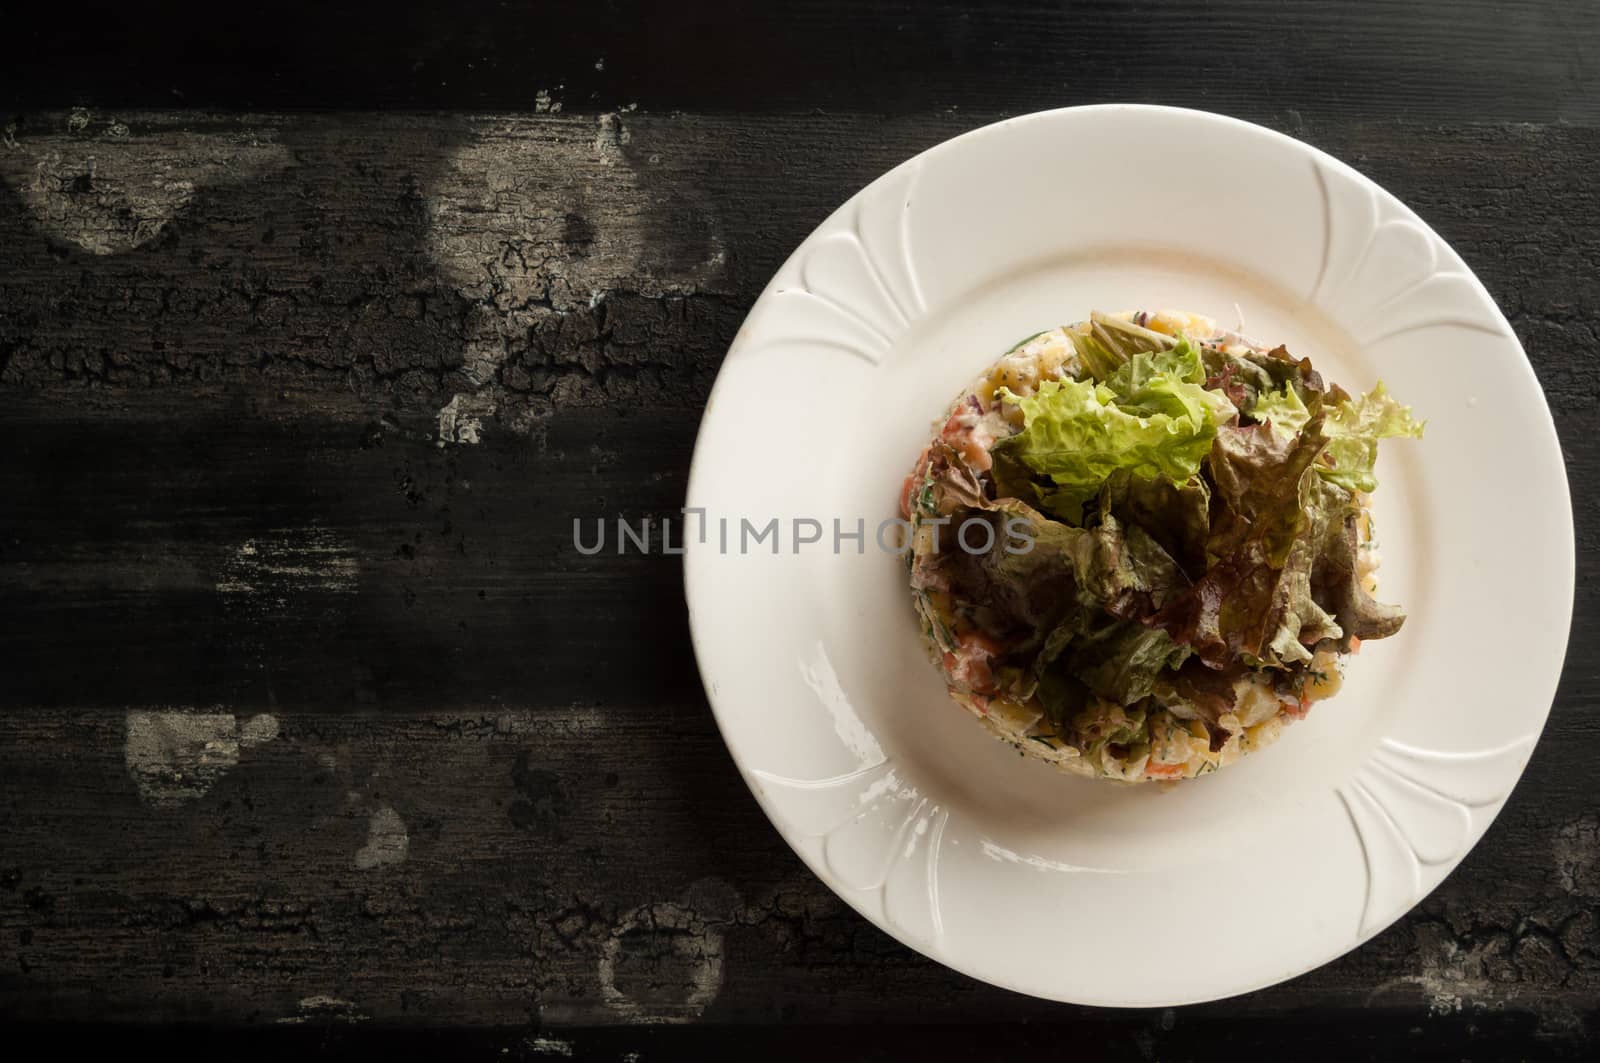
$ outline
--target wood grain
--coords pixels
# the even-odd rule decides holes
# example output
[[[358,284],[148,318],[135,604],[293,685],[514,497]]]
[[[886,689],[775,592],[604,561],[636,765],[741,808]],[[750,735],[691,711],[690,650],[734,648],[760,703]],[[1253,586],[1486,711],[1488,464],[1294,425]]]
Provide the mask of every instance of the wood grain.
[[[1324,118],[1274,122],[1366,171],[1409,203],[1462,253],[1508,313],[1546,389],[1568,457],[1580,543],[1575,636],[1551,723],[1522,784],[1485,840],[1424,906],[1355,954],[1276,989],[1163,1017],[1060,1008],[973,983],[895,945],[816,882],[764,821],[724,752],[697,684],[674,557],[583,557],[571,547],[572,518],[675,514],[705,394],[743,314],[781,259],[827,212],[888,165],[991,116],[536,115],[517,117],[30,112],[0,152],[0,559],[6,675],[0,695],[0,1012],[37,1019],[574,1028],[652,1022],[799,1023],[1027,1020],[1075,1023],[1130,1051],[1171,1041],[1171,1028],[1282,1030],[1308,1009],[1371,1032],[1423,1028],[1457,1045],[1475,1022],[1541,1050],[1579,1044],[1600,1022],[1600,824],[1590,782],[1600,737],[1595,704],[1600,459],[1599,131],[1582,126],[1353,121],[1329,107]]]
[[[68,19],[44,5],[7,12],[8,63],[0,71],[0,107],[189,107],[261,110],[402,109],[604,112],[635,104],[647,111],[746,114],[815,112],[923,115],[944,110],[1015,113],[1079,103],[1129,101],[1196,106],[1258,120],[1393,118],[1421,122],[1558,122],[1594,125],[1600,110],[1593,46],[1599,29],[1594,5],[1556,0],[1233,0],[1140,4],[1119,0],[1023,0],[1002,5],[951,0],[793,0],[779,5],[706,0],[689,5],[619,0],[590,5],[471,0],[414,6],[404,17],[376,18],[364,7],[289,0],[263,7],[237,6],[222,20],[206,5],[183,3],[141,8],[84,0]]]

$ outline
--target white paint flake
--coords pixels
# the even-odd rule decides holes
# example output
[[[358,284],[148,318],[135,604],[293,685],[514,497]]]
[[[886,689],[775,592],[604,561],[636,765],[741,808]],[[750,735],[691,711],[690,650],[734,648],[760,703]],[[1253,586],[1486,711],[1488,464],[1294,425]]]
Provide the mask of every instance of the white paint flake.
[[[450,444],[477,444],[481,442],[484,418],[493,416],[496,405],[492,394],[474,394],[458,393],[437,413],[438,428],[437,445],[442,448]]]
[[[171,808],[203,796],[219,778],[238,764],[241,748],[262,744],[276,738],[279,728],[276,718],[268,714],[255,715],[240,728],[233,713],[174,711],[129,711],[126,717],[125,765],[144,802],[158,808]]]
[[[350,1010],[355,1008],[355,1004],[350,1001],[326,995],[313,995],[301,999],[298,1006],[303,1010]]]
[[[1590,815],[1565,824],[1556,831],[1553,841],[1552,852],[1558,883],[1566,893],[1590,897],[1600,890],[1600,818]]]
[[[339,1020],[352,1023],[369,1019],[368,1015],[361,1012],[354,1002],[329,995],[318,994],[299,999],[297,1006],[299,1013],[293,1016],[283,1017],[276,1020],[278,1024],[298,1025],[313,1021]]]
[[[1402,990],[1420,993],[1430,1016],[1446,1016],[1470,1011],[1487,1011],[1503,1009],[1517,999],[1520,987],[1497,980],[1492,973],[1496,961],[1503,961],[1503,942],[1491,938],[1465,945],[1440,927],[1419,927],[1415,973],[1386,980],[1372,989],[1365,998],[1368,1007],[1381,1000],[1388,1001],[1395,992]]]
[[[232,714],[130,711],[126,718],[125,764],[143,799],[155,807],[172,807],[204,795],[219,777],[238,764],[239,750],[235,718]]]
[[[599,116],[598,125],[594,143],[594,151],[601,163],[608,166],[624,161],[624,149],[631,141],[631,133],[616,114],[608,113]]]
[[[536,438],[552,402],[572,401],[572,396],[529,390],[545,371],[519,364],[532,336],[562,331],[567,317],[580,332],[593,332],[606,319],[597,311],[610,293],[626,293],[652,299],[726,290],[728,258],[715,203],[705,193],[661,175],[632,156],[637,139],[664,150],[672,140],[659,130],[647,129],[626,109],[594,118],[558,116],[560,86],[545,90],[549,111],[532,117],[477,120],[469,140],[454,151],[430,201],[429,253],[442,275],[473,308],[467,318],[463,360],[436,414],[440,447],[480,442],[491,421],[512,433]],[[686,255],[681,240],[663,240],[642,205],[670,201],[672,212],[690,219],[701,245]]]
[[[268,714],[259,714],[247,720],[240,729],[239,740],[241,746],[248,747],[265,743],[279,736],[279,723],[274,715]]]
[[[370,818],[368,839],[365,844],[355,855],[353,863],[357,869],[370,870],[403,862],[406,858],[409,846],[409,838],[404,821],[394,809],[387,805],[376,810]]]
[[[574,1046],[572,1042],[550,1036],[536,1036],[525,1040],[525,1044],[530,1051],[539,1055],[570,1057],[574,1056]]]
[[[615,1014],[633,1023],[686,1023],[699,1017],[718,995],[723,983],[723,944],[721,930],[692,911],[677,904],[663,903],[637,909],[615,925],[601,952],[598,970],[602,999]],[[691,966],[683,1000],[635,1000],[617,985],[618,967],[625,950],[624,940],[634,934],[660,935],[673,954]]]
[[[0,155],[0,179],[14,188],[40,227],[54,237],[97,255],[122,254],[154,239],[205,187],[252,179],[290,163],[289,152],[258,129],[248,133],[227,131],[199,133],[168,131],[148,136],[135,135],[127,124],[80,107],[51,123],[53,130],[17,136],[13,124],[5,137],[6,152]]]
[[[215,582],[215,590],[225,595],[250,596],[285,604],[292,595],[309,591],[351,594],[357,589],[359,566],[350,547],[325,528],[310,527],[277,529],[262,537],[247,540],[236,549]]]

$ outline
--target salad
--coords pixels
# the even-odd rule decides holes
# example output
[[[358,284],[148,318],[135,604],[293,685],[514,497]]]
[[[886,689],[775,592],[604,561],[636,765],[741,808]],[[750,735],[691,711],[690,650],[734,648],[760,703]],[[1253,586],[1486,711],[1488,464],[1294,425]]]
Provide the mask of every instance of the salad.
[[[1281,346],[1267,349],[1196,314],[1096,313],[1087,321],[1034,335],[1010,350],[955,400],[905,482],[900,508],[912,531],[907,558],[912,595],[926,641],[953,697],[1002,739],[1075,773],[1130,781],[1177,780],[1209,773],[1267,744],[1340,686],[1342,662],[1366,641],[1394,635],[1405,620],[1401,609],[1374,601],[1379,558],[1369,506],[1380,439],[1421,436],[1423,426],[1378,383],[1367,394],[1349,394]]]

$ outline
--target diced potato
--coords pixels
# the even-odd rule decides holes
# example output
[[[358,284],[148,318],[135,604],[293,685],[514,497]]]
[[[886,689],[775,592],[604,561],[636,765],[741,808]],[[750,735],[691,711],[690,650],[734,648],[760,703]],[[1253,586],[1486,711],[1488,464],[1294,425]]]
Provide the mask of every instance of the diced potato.
[[[1337,693],[1342,685],[1343,678],[1338,666],[1338,657],[1333,652],[1324,650],[1315,653],[1310,667],[1314,674],[1304,691],[1305,698],[1309,701],[1318,701],[1332,696]]]
[[[1277,714],[1282,707],[1279,696],[1269,683],[1246,678],[1236,686],[1237,698],[1234,711],[1242,726],[1249,728]]]
[[[986,407],[992,406],[995,401],[995,395],[998,385],[997,377],[993,373],[978,383],[973,392]]]
[[[1160,713],[1153,721],[1151,727],[1151,762],[1161,764],[1184,764],[1193,754],[1192,744],[1194,740],[1181,721],[1176,720],[1166,713]]]
[[[994,391],[1003,387],[1014,393],[1024,395],[1032,394],[1037,386],[1039,378],[1039,368],[1037,359],[1028,355],[1014,354],[1001,360],[990,375],[988,382]]]
[[[1038,379],[1057,379],[1062,376],[1061,369],[1070,359],[1076,358],[1076,350],[1056,333],[1051,342],[1039,352],[1037,364]]]
[[[1007,698],[996,697],[989,702],[987,712],[990,717],[1000,723],[1008,730],[1018,734],[1026,733],[1042,720],[1042,712]]]
[[[1210,336],[1217,331],[1215,321],[1207,316],[1171,310],[1161,310],[1151,315],[1144,326],[1150,329],[1173,337],[1186,332],[1191,335]]]
[[[1281,733],[1284,726],[1282,718],[1276,716],[1247,729],[1241,743],[1249,750],[1257,750],[1269,744],[1277,739]]]

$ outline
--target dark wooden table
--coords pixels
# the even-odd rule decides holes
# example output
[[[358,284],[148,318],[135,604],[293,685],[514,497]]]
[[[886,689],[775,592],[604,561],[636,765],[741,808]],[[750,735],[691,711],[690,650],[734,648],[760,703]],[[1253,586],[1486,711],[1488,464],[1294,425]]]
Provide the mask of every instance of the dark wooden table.
[[[1016,4],[1003,7],[875,2],[779,5],[762,15],[729,3],[554,8],[462,2],[378,15],[297,4],[170,13],[42,5],[0,19],[0,646],[0,1014],[115,1048],[197,1046],[227,1056],[354,1048],[499,1058],[1050,1053],[1109,1059],[1583,1056],[1600,1029],[1600,725],[1596,719],[1600,433],[1600,19],[1592,3]],[[1281,986],[1214,1005],[1136,1013],[1056,1006],[972,982],[908,951],[848,910],[792,856],[749,797],[715,731],[691,657],[676,558],[580,556],[570,545],[573,517],[675,513],[705,396],[738,323],[771,272],[814,225],[865,182],[914,152],[1003,115],[1107,99],[1196,105],[1277,127],[1343,158],[1402,197],[1460,251],[1506,311],[1542,380],[1567,452],[1580,548],[1574,639],[1550,723],[1523,781],[1485,840],[1419,909],[1354,954]],[[1481,666],[1506,668],[1486,616]],[[1545,514],[1506,513],[1506,551],[1515,555],[1517,526]]]

